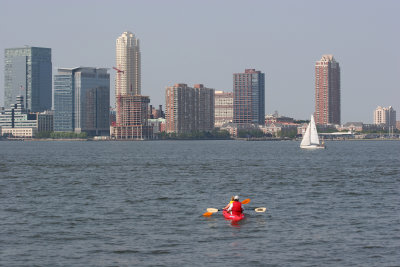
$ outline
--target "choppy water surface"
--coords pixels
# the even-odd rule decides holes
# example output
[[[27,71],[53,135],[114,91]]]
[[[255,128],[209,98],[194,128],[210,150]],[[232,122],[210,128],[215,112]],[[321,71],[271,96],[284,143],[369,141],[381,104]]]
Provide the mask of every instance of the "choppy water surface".
[[[400,142],[391,141],[327,142],[328,149],[323,151],[300,151],[298,142],[182,141],[158,141],[152,142],[0,142],[0,266],[115,266],[152,265],[185,266],[189,265],[228,266],[400,266]],[[218,213],[207,219],[201,216],[207,207],[222,208],[233,194],[238,194],[243,198],[252,198],[247,210],[248,217],[238,225],[232,225]],[[249,209],[261,206],[267,207],[267,213],[255,213]]]

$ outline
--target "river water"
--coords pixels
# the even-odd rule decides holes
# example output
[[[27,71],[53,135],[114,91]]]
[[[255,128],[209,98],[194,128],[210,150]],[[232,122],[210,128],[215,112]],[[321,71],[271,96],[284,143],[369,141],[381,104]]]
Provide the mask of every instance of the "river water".
[[[357,141],[327,142],[327,150],[311,151],[300,150],[298,142],[193,141],[96,142],[0,142],[0,266],[272,266],[400,266],[400,141]],[[202,216],[208,207],[223,208],[233,194],[252,199],[246,206],[247,219],[233,225],[218,213],[208,218]],[[266,213],[254,213],[255,207],[267,207]]]

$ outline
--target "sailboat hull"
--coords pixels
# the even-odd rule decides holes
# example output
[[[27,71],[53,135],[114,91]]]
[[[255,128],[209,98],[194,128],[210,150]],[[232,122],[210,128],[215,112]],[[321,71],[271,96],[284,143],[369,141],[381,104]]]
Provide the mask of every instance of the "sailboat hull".
[[[317,145],[310,145],[306,146],[299,146],[301,147],[299,148],[312,150],[317,149],[323,149],[327,148],[325,146]]]

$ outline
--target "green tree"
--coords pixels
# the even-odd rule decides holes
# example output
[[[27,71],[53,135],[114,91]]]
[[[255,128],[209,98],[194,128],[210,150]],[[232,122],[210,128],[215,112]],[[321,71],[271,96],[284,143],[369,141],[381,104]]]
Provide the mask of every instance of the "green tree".
[[[45,138],[50,138],[51,134],[51,132],[49,131],[45,131],[47,132],[38,132],[35,136],[35,137],[40,139]]]

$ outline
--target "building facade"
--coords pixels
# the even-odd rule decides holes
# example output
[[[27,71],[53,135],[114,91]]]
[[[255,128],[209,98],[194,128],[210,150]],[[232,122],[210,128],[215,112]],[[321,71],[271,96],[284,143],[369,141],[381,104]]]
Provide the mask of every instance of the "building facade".
[[[197,131],[211,131],[214,127],[214,96],[215,90],[205,87],[201,84],[197,84],[192,88],[182,83],[166,88],[166,107],[165,111],[166,123],[166,132],[171,133],[173,132],[178,133],[189,133]]]
[[[24,105],[25,101],[23,96],[17,96],[15,104],[10,105],[10,108],[4,110],[0,115],[0,123],[1,135],[5,135],[11,138],[31,138],[35,136],[39,132],[48,132],[52,131],[53,127],[53,115],[51,111],[47,111],[40,113],[30,113],[25,109]]]
[[[141,95],[141,55],[139,43],[139,39],[137,39],[133,33],[127,31],[117,38],[116,43],[116,67],[121,71],[120,78],[116,77],[116,86],[116,95]]]
[[[141,55],[139,41],[132,32],[127,31],[117,38],[116,43],[116,69],[117,73],[116,78],[116,87],[115,91],[116,97],[116,122],[111,128],[112,138],[116,139],[131,140],[138,140],[153,139],[152,127],[148,126],[149,110],[149,104],[150,100],[148,96],[141,96]]]
[[[323,55],[321,59],[315,63],[315,113],[314,115],[316,124],[341,124],[341,97],[340,74],[340,68],[339,64],[332,55]]]
[[[240,124],[264,124],[265,106],[265,74],[260,71],[256,71],[255,69],[246,69],[244,73],[237,73],[233,74],[233,93],[234,97],[233,104],[233,123]]]
[[[153,130],[153,133],[156,134],[160,133],[165,131],[165,126],[166,120],[163,118],[156,118],[154,119],[149,119],[148,122],[149,126],[151,126]]]
[[[59,70],[58,74],[54,76],[54,131],[67,132],[73,132],[75,128],[74,119],[74,77],[72,69],[71,70],[67,69],[68,70]]]
[[[37,113],[37,124],[38,132],[53,132],[54,130],[54,111],[43,111],[45,112]]]
[[[13,48],[5,49],[5,56],[4,81],[5,95],[4,99],[5,103],[5,108],[16,102],[16,96],[20,95],[24,96],[25,101],[24,105],[26,109],[32,112],[40,112],[51,109],[52,101],[52,73],[51,50],[50,48],[31,47],[27,46],[22,48]]]
[[[0,116],[0,125],[2,129],[9,128],[36,128],[37,126],[36,113],[29,113],[24,106],[25,101],[23,96],[16,96],[16,103],[11,105],[6,109],[4,111]]]
[[[149,111],[150,111],[149,114],[149,118],[152,119],[165,118],[165,114],[162,108],[162,105],[159,105],[159,109],[157,109],[151,105],[150,104]]]
[[[109,135],[109,129],[110,83],[110,76],[105,68],[78,67],[80,68],[62,68],[58,69],[58,73],[54,78],[54,130],[64,132],[74,132],[78,133],[85,132],[90,136],[99,135]]]
[[[215,127],[220,127],[225,124],[228,123],[232,123],[233,121],[233,92],[215,91],[214,101],[215,105],[214,104],[215,114]]]
[[[396,111],[390,106],[385,108],[385,107],[378,106],[375,110],[374,113],[374,124],[379,125],[387,126],[388,127],[392,127],[396,128]]]
[[[123,140],[141,140],[152,139],[153,135],[152,126],[148,125],[149,110],[149,106],[150,100],[148,96],[134,95],[125,95],[123,96],[119,96],[117,100],[117,105],[119,110],[116,115],[116,124],[111,127],[111,134],[114,139]]]

